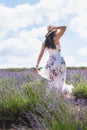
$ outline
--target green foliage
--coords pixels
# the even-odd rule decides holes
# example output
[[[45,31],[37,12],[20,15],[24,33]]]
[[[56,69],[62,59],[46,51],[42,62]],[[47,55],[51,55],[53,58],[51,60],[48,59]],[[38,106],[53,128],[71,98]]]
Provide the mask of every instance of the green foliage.
[[[8,81],[7,79],[7,83],[5,80],[5,84],[1,79],[0,86],[1,91],[0,94],[0,120],[6,119],[5,116],[7,117],[8,114],[9,118],[13,118],[15,120],[16,115],[20,112],[22,115],[23,113],[23,112],[28,110],[28,109],[32,110],[34,109],[36,104],[39,103],[37,104],[42,104],[44,103],[43,96],[45,92],[45,89],[42,88],[41,85],[40,81],[33,83],[31,82],[26,84],[23,89],[18,88],[14,86],[10,86],[12,81],[13,81],[13,85],[15,85],[15,80],[9,79]],[[8,118],[7,119],[8,121]]]
[[[83,98],[87,99],[87,83],[83,82],[79,82],[81,83],[77,83],[75,88],[73,90],[73,95],[77,97],[75,98]]]
[[[23,117],[21,116],[25,114],[23,113],[30,111],[32,114],[34,119],[42,128],[50,130],[77,130],[79,125],[81,125],[81,128],[83,128],[82,122],[73,110],[73,109],[71,108],[75,106],[71,106],[65,102],[61,94],[59,96],[59,93],[54,90],[51,89],[51,90],[47,87],[47,83],[46,81],[41,79],[36,81],[27,83],[22,86],[22,88],[18,87],[15,80],[13,79],[5,79],[4,81],[0,80],[0,121],[4,121],[9,119],[14,121],[19,117],[17,116]],[[78,85],[75,89],[79,88],[78,87],[83,85],[84,89],[84,93],[86,91],[87,93],[87,86],[85,83],[84,85],[78,84]],[[85,124],[84,125],[84,130],[87,128]],[[75,93],[75,90],[74,91]],[[33,126],[32,127],[33,129]]]
[[[75,85],[76,87],[78,83],[84,83],[85,81],[82,75],[78,74],[73,74],[73,78],[75,81]]]
[[[26,68],[8,68],[5,70],[15,72],[20,72],[28,69]]]
[[[74,69],[86,69],[87,67],[82,66],[78,67],[72,67],[74,66],[68,67],[67,65],[67,68],[71,70]]]
[[[30,107],[28,108],[32,110],[35,106],[37,103],[42,104],[44,103],[43,96],[45,92],[45,89],[40,85],[42,85],[40,81],[36,82],[33,82],[35,83],[30,82],[25,85],[25,89],[23,93],[24,93],[25,96],[26,94],[27,102],[27,106],[28,106]]]

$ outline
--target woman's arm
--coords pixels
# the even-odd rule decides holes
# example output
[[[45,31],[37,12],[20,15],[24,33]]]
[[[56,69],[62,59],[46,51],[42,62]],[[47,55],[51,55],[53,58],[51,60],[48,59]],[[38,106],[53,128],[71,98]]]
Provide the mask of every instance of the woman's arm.
[[[52,28],[56,29],[60,31],[57,33],[56,32],[55,42],[58,42],[61,37],[64,33],[66,29],[66,26],[60,26],[58,27],[54,27]]]
[[[45,50],[45,43],[43,43],[41,47],[41,50],[38,57],[36,66],[36,70],[38,70],[38,67],[40,62]]]

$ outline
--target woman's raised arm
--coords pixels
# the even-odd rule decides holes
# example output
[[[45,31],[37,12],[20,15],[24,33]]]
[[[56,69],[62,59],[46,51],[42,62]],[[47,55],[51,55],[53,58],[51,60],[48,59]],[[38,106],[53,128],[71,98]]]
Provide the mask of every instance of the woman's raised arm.
[[[59,40],[62,36],[64,33],[66,29],[66,26],[61,26],[57,27],[52,27],[55,29],[59,30],[59,32],[57,32],[55,37],[55,41],[59,41]]]
[[[50,25],[50,26],[48,26],[48,28],[47,28],[48,31],[54,30],[57,31],[57,33],[55,33],[55,42],[58,42],[61,37],[63,35],[66,29],[66,26],[58,26],[58,27],[54,26],[54,25]],[[58,31],[57,30],[58,30]]]

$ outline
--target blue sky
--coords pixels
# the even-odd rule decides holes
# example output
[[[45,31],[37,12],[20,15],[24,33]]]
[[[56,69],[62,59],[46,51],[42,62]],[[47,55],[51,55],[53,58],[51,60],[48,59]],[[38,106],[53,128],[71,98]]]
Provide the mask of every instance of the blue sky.
[[[0,0],[0,3],[4,3],[5,5],[10,7],[14,7],[20,4],[27,4],[27,3],[32,5],[35,4],[41,0]]]
[[[52,0],[8,0],[10,1],[4,0],[0,0],[0,68],[21,67],[26,67],[30,68],[35,66],[36,62],[40,49],[41,45],[45,39],[45,35],[47,32],[47,26],[51,24],[57,26],[67,25],[67,29],[60,41],[61,43],[62,50],[62,54],[64,57],[66,61],[66,65],[69,66],[87,66],[87,14],[86,16],[87,9],[86,0],[60,0],[62,1],[55,0],[55,2]],[[48,59],[48,52],[46,51],[41,61],[40,66],[44,66]]]

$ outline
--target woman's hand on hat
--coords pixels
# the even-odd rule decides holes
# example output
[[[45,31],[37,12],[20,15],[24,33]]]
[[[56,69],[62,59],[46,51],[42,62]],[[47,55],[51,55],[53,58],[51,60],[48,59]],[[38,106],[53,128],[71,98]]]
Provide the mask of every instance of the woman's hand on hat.
[[[49,25],[47,28],[48,31],[51,31],[55,29],[56,28],[52,25]]]

